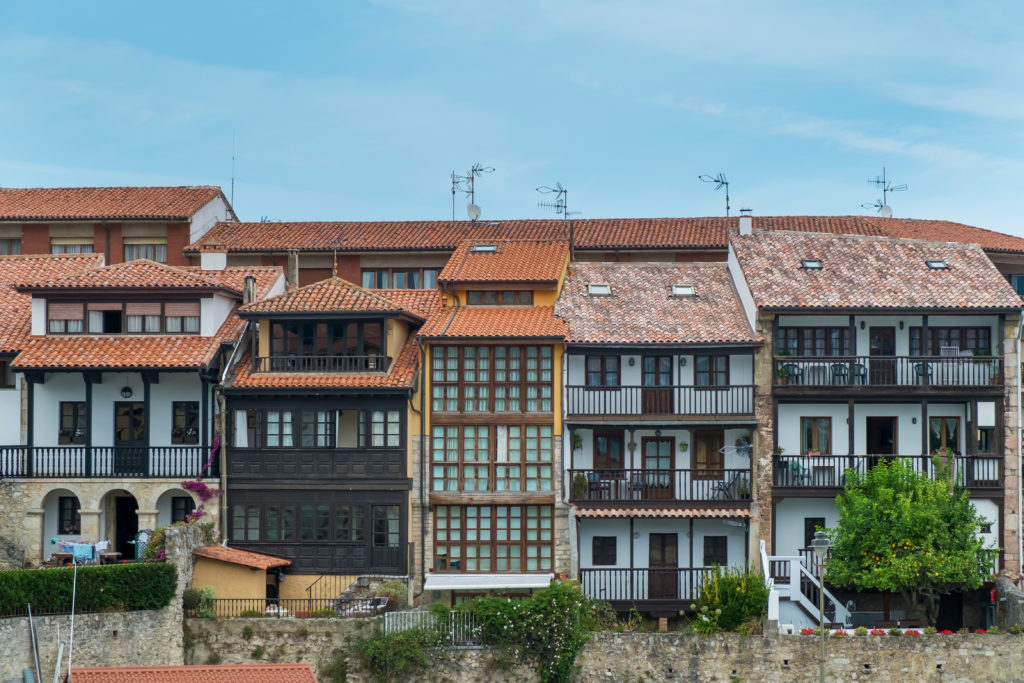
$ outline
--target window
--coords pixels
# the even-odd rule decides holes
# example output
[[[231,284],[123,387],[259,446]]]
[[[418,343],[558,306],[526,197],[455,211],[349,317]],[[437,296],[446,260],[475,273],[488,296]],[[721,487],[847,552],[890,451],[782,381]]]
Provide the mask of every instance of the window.
[[[595,469],[622,469],[624,465],[623,454],[624,437],[621,431],[610,432],[594,431],[593,462]]]
[[[390,273],[388,269],[378,269],[374,270],[362,270],[362,287],[369,289],[375,288],[382,289],[390,287]]]
[[[497,251],[497,244],[476,244],[471,248],[472,252],[479,253],[493,253]]]
[[[13,388],[15,385],[15,380],[14,373],[11,368],[12,359],[6,358],[8,359],[0,359],[0,388]]]
[[[198,444],[199,438],[199,402],[189,401],[185,402],[172,402],[172,421],[171,444]]]
[[[467,292],[467,305],[486,305],[490,306],[505,305],[533,305],[533,290],[471,290]]]
[[[960,417],[930,417],[929,422],[929,452],[934,453],[941,448],[951,449],[956,455],[961,453],[959,436],[960,422]]]
[[[541,505],[511,506],[450,506],[440,505],[434,509],[434,570],[445,572],[528,572],[551,571],[553,566],[553,507]]]
[[[698,355],[694,357],[695,367],[695,386],[700,387],[719,387],[728,386],[729,364],[729,357],[724,355]]]
[[[399,289],[435,289],[439,268],[405,268],[399,269],[378,268],[361,270],[361,284],[363,288],[372,289],[394,288]]]
[[[671,293],[673,297],[691,297],[695,296],[695,289],[693,285],[677,284],[673,284]]]
[[[496,426],[497,439],[495,475],[495,491],[551,491],[553,478],[553,439],[551,426],[529,426]]]
[[[822,270],[822,263],[820,259],[801,259],[801,268],[808,270]]]
[[[317,322],[275,322],[271,324],[271,355],[284,361],[291,357],[326,356],[378,356],[384,354],[383,337],[383,323],[379,321],[352,322],[347,321]],[[362,371],[373,369],[368,361],[358,363],[350,360],[328,368],[341,370]],[[324,369],[318,365],[315,369]]]
[[[338,504],[335,508],[335,540],[343,542],[364,542],[366,537],[364,506],[359,505],[347,506]]]
[[[808,517],[804,519],[804,548],[810,548],[815,532],[825,528],[825,517]]]
[[[431,433],[432,465],[432,491],[465,491],[469,492],[490,490],[490,480],[491,426],[434,426]]]
[[[359,412],[359,447],[363,448],[372,447],[381,447],[394,448],[401,447],[401,411],[364,410]]]
[[[80,510],[80,506],[78,498],[73,496],[62,496],[58,498],[58,534],[79,534],[81,531]]]
[[[728,566],[727,536],[705,536],[703,543],[704,547],[703,562],[703,567],[710,567],[719,566],[723,567]]]
[[[431,406],[436,412],[551,412],[553,408],[553,347],[547,346],[435,346],[431,353]]]
[[[326,541],[330,539],[330,506],[326,504],[302,504],[300,508],[299,525],[299,541]]]
[[[611,296],[611,286],[607,283],[592,283],[588,285],[588,296]]]
[[[507,425],[455,426],[432,426],[431,439],[431,490],[441,492],[485,492],[551,491],[553,487],[553,430],[551,426],[525,425]]]
[[[239,541],[260,541],[260,508],[256,505],[234,505],[232,512],[232,540]]]
[[[312,447],[322,448],[327,447],[332,447],[336,444],[335,433],[335,428],[337,421],[335,411],[300,411],[299,416],[299,425],[300,445],[307,448]]]
[[[376,504],[372,509],[372,543],[374,547],[398,547],[400,543],[400,508],[396,505],[381,506]]]
[[[21,254],[21,238],[6,238],[4,239],[0,239],[0,255],[14,255]]]
[[[268,447],[293,447],[293,436],[292,411],[284,411],[268,410],[265,414],[265,445]]]
[[[585,356],[586,373],[586,387],[618,387],[620,383],[619,368],[620,356],[589,356]]]
[[[849,327],[779,327],[776,334],[776,353],[786,352],[791,355],[800,356],[839,356],[850,355]]]
[[[946,261],[939,259],[933,260],[926,260],[926,264],[930,269],[937,270],[943,270],[948,269],[948,265]]]
[[[617,538],[613,536],[594,536],[592,540],[592,565],[597,566],[616,565]]]
[[[94,253],[94,245],[92,241],[84,242],[58,242],[54,241],[51,245],[51,254],[85,254]]]
[[[822,455],[829,455],[831,451],[831,418],[823,417],[801,417],[801,453],[806,454],[810,451],[818,451]]]
[[[929,327],[928,332],[929,343],[922,344],[922,327],[910,327],[909,332],[909,351],[911,356],[928,355],[938,356],[942,354],[943,347],[954,347],[962,351],[968,351],[976,355],[988,356],[992,354],[991,327]]]
[[[166,263],[167,259],[167,245],[154,243],[148,244],[136,244],[126,243],[124,246],[124,260],[128,261],[142,259],[146,259],[162,263]]]
[[[83,325],[84,309],[82,303],[71,303],[47,302],[48,332],[52,334],[73,334],[83,332]]]
[[[164,328],[167,333],[198,333],[200,328],[200,313],[201,307],[200,302],[165,302],[163,311],[164,319]]]
[[[983,427],[978,429],[978,453],[995,453],[995,431],[994,427]]]
[[[58,438],[58,445],[84,444],[88,422],[86,412],[86,404],[82,402],[60,402],[60,422]]]
[[[189,496],[176,496],[171,499],[171,523],[186,522],[189,515],[195,511],[195,501]]]

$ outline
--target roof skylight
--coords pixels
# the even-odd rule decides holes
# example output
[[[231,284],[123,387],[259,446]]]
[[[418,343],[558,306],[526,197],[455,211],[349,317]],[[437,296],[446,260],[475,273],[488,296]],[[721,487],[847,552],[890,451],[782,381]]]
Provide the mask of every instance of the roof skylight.
[[[926,263],[929,268],[935,270],[943,270],[948,269],[948,265],[945,260],[939,259],[932,260],[926,260]]]
[[[611,296],[611,287],[609,283],[590,283],[588,286],[588,295],[593,296]]]
[[[672,297],[691,297],[695,296],[695,289],[693,285],[683,284],[672,284]]]
[[[822,263],[820,259],[813,258],[801,259],[802,269],[813,270],[819,270],[823,268]]]
[[[496,252],[497,248],[497,244],[476,244],[472,246],[472,251],[478,253],[491,253]]]

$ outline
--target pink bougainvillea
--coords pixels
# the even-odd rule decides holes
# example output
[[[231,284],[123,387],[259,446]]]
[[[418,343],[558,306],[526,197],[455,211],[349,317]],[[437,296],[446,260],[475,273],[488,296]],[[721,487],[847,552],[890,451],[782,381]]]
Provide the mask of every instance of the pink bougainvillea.
[[[205,503],[215,497],[222,494],[223,490],[209,486],[203,481],[204,475],[208,473],[214,462],[219,451],[220,441],[220,435],[215,435],[212,443],[209,457],[198,476],[194,480],[181,481],[181,488],[195,492],[201,501],[198,507],[186,517],[186,522],[193,522],[205,516]]]

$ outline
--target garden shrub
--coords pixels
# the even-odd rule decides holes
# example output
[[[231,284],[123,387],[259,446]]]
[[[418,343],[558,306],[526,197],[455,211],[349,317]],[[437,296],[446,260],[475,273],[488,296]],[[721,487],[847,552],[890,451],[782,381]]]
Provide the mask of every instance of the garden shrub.
[[[706,609],[706,614],[717,614],[717,625],[721,630],[734,631],[743,623],[752,619],[760,619],[767,609],[769,592],[761,576],[736,569],[708,571],[701,588],[698,606],[702,612]]]
[[[174,566],[166,564],[131,563],[110,565],[91,565],[78,568],[75,610],[79,612],[98,612],[120,609],[128,611],[158,609],[168,605],[173,596],[177,582],[177,572]],[[62,567],[31,570],[16,570],[0,572],[0,615],[23,613],[26,604],[31,604],[35,613],[65,613],[71,611],[74,567]]]
[[[372,673],[377,680],[387,682],[405,680],[413,675],[427,670],[433,660],[427,650],[438,645],[438,634],[430,629],[414,628],[405,631],[387,634],[380,631],[369,637],[358,641],[356,651],[364,669]]]
[[[404,582],[396,580],[391,580],[382,583],[378,586],[375,593],[377,597],[384,597],[388,598],[388,603],[386,611],[392,611],[406,608],[408,604],[408,587]]]

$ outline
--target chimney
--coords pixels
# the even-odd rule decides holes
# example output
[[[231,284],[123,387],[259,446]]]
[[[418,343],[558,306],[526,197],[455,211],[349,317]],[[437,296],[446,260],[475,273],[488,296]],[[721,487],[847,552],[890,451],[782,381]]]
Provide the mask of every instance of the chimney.
[[[200,248],[200,268],[204,271],[221,271],[225,269],[227,264],[227,250],[222,244],[216,243],[203,244]]]
[[[245,276],[243,288],[243,305],[249,304],[254,302],[256,298],[256,277],[250,274]]]
[[[739,225],[739,235],[752,235],[752,210],[748,208],[744,208],[740,210]]]

